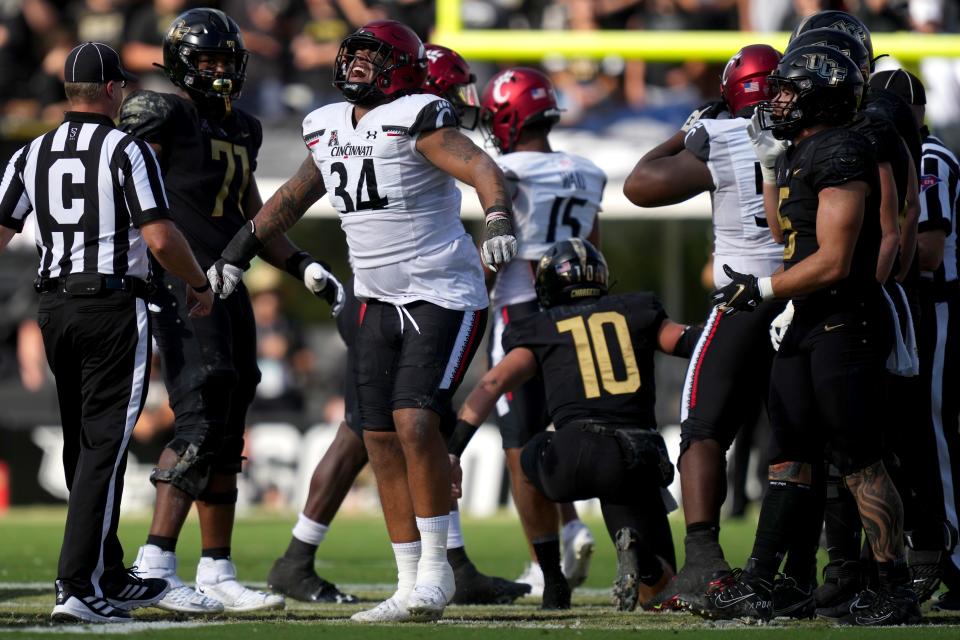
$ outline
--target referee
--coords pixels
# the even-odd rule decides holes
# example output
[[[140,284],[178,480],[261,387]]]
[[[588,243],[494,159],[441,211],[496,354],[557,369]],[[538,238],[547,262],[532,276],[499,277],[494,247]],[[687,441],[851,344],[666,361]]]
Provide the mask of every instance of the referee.
[[[186,297],[193,316],[208,315],[214,299],[205,278],[182,235],[168,217],[166,194],[151,147],[114,128],[125,82],[135,78],[123,69],[116,51],[103,44],[86,42],[73,49],[64,64],[65,90],[71,108],[61,125],[14,153],[0,178],[0,251],[23,227],[27,215],[34,210],[34,231],[41,259],[35,286],[40,294],[39,317],[48,362],[56,378],[64,441],[63,465],[70,496],[56,583],[56,605],[51,616],[57,621],[130,622],[128,610],[153,604],[167,592],[167,582],[161,579],[141,579],[123,567],[123,552],[116,533],[128,441],[146,397],[150,351],[149,321],[145,301],[149,286],[148,248],[162,265],[193,286]]]

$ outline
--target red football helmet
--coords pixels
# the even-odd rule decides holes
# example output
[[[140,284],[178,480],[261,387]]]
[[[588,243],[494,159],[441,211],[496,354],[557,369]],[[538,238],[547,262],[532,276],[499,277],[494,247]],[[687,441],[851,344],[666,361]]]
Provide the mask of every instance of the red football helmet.
[[[721,93],[731,113],[736,115],[746,108],[773,98],[773,91],[766,78],[776,69],[782,56],[780,52],[772,47],[763,44],[747,45],[736,53],[728,62],[721,77]]]
[[[385,99],[390,100],[401,96],[420,92],[426,76],[427,62],[423,44],[418,36],[409,28],[400,22],[389,20],[381,20],[366,24],[343,40],[336,58],[333,83],[350,103],[371,104]],[[368,51],[375,70],[373,81],[369,83],[349,82],[349,71],[357,52],[362,50]]]
[[[560,111],[552,84],[548,77],[536,69],[519,67],[503,71],[495,75],[486,86],[481,99],[481,127],[485,137],[502,153],[512,152],[523,128],[543,122],[554,124],[560,120]]]
[[[457,52],[442,46],[428,43],[424,45],[427,58],[427,77],[423,88],[425,92],[446,98],[458,112],[462,127],[472,130],[476,128],[479,117],[479,99],[476,87],[476,77],[470,70],[468,63]]]

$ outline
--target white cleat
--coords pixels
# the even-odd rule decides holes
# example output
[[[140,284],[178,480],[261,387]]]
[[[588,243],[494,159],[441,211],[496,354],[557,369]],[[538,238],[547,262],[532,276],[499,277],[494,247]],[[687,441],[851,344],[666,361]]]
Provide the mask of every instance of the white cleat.
[[[411,617],[403,603],[395,594],[371,609],[358,612],[352,615],[350,619],[355,622],[366,623],[388,623],[409,621]]]
[[[417,583],[406,600],[406,608],[412,620],[419,621],[431,621],[439,619],[442,615],[447,605],[452,599],[456,590],[455,580],[453,571],[449,564],[445,564],[443,573],[438,583]]]
[[[534,562],[530,562],[520,576],[514,581],[520,583],[530,585],[531,589],[529,596],[536,597],[542,597],[544,588],[544,578],[542,570],[538,563]]]
[[[577,519],[564,526],[561,533],[562,547],[562,571],[571,589],[575,588],[583,584],[587,578],[591,559],[595,546],[595,540],[587,526]]]
[[[236,580],[236,568],[230,559],[216,559],[201,557],[197,572],[197,593],[220,602],[225,611],[240,612],[280,609],[284,609],[285,601],[282,596],[247,588]]]
[[[184,583],[176,574],[177,560],[174,552],[165,551],[153,545],[145,545],[140,547],[135,563],[137,574],[142,578],[165,578],[171,587],[162,599],[152,606],[169,611],[188,614],[207,614],[222,613],[225,609],[220,602],[199,593]]]

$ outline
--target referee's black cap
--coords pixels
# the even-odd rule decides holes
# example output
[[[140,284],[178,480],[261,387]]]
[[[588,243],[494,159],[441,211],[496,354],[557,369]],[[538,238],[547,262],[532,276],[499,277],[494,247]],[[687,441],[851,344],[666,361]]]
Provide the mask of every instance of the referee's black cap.
[[[923,83],[913,74],[903,69],[876,72],[869,79],[870,86],[888,90],[904,99],[909,105],[926,105],[925,89]]]
[[[66,60],[64,68],[64,81],[68,83],[98,83],[103,84],[109,81],[135,81],[139,78],[123,68],[119,55],[114,49],[105,44],[97,42],[85,42],[72,49]]]

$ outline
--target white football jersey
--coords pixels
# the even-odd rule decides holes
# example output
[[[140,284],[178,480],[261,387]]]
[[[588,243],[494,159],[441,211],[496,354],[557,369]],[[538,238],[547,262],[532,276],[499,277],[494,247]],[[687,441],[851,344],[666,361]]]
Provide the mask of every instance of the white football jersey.
[[[715,188],[711,193],[715,240],[714,263],[714,282],[717,287],[727,284],[729,280],[721,268],[725,263],[737,271],[762,277],[769,276],[782,265],[783,247],[772,238],[766,219],[763,204],[763,184],[758,160],[746,130],[749,119],[742,118],[700,120],[685,136],[685,147],[705,163],[711,172]]]
[[[350,261],[355,273],[355,294],[362,299],[373,298],[400,305],[421,299],[454,310],[478,310],[488,306],[482,268],[476,247],[460,221],[461,196],[452,177],[436,167],[415,149],[420,133],[458,124],[451,103],[434,95],[418,94],[398,98],[371,110],[354,127],[352,117],[354,105],[344,102],[324,106],[310,113],[303,121],[303,139],[322,177],[330,203],[337,210],[347,239]]]
[[[513,190],[513,223],[518,242],[518,256],[499,270],[490,296],[494,308],[536,299],[534,286],[535,266],[531,261],[537,261],[555,243],[573,237],[586,238],[593,228],[602,198],[606,177],[602,170],[589,160],[562,152],[520,152],[506,154],[497,160]]]

